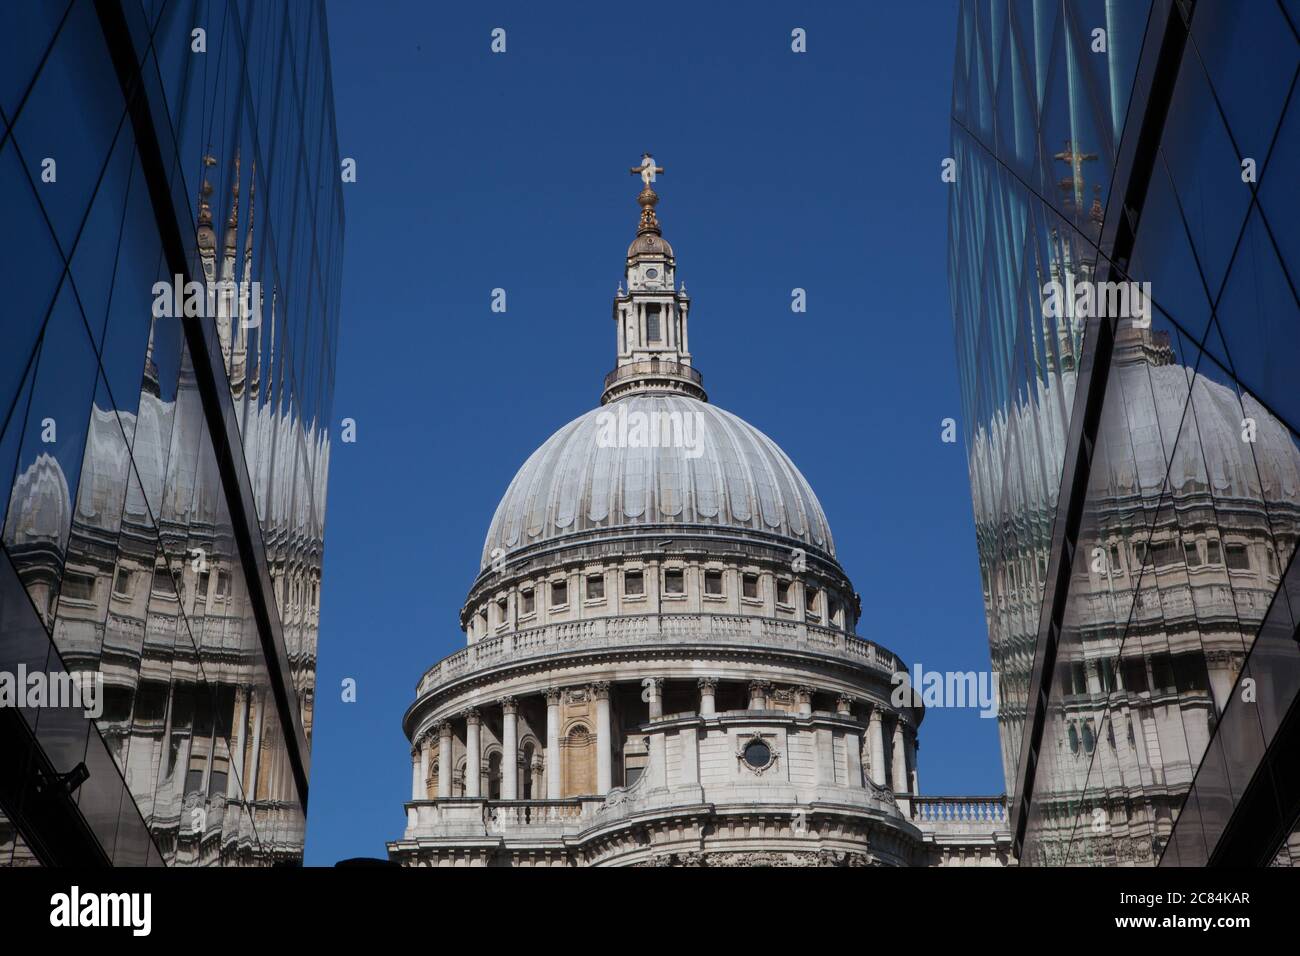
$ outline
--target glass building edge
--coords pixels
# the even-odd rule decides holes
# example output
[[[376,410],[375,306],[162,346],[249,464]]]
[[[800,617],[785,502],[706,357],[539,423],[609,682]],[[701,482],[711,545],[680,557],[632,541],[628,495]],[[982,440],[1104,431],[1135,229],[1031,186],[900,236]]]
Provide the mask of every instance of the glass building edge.
[[[1177,458],[1181,446],[1195,447],[1197,455],[1212,461],[1219,441],[1221,448],[1229,441],[1216,433],[1183,435],[1172,451],[1164,451],[1165,480],[1172,484],[1165,510],[1153,512],[1142,552],[1155,547],[1163,562],[1174,547],[1186,552],[1186,564],[1179,572],[1183,583],[1181,592],[1171,579],[1172,570],[1159,569],[1137,576],[1145,579],[1126,592],[1122,586],[1114,596],[1104,599],[1113,605],[1109,624],[1095,618],[1079,618],[1078,607],[1072,613],[1065,601],[1078,605],[1079,598],[1091,595],[1101,597],[1095,582],[1081,586],[1074,577],[1064,577],[1059,595],[1048,592],[1045,601],[1040,593],[1036,618],[1040,619],[1038,633],[1033,634],[1035,671],[1025,698],[1030,708],[1026,724],[1017,736],[1029,743],[1034,738],[1033,722],[1047,718],[1063,735],[1065,726],[1059,716],[1071,711],[1063,710],[1062,687],[1072,676],[1079,681],[1076,691],[1097,693],[1087,682],[1098,680],[1098,670],[1104,683],[1116,679],[1109,663],[1105,669],[1097,662],[1076,660],[1081,645],[1076,636],[1067,634],[1063,647],[1056,643],[1062,629],[1078,628],[1083,620],[1090,629],[1102,624],[1121,642],[1116,646],[1113,664],[1127,669],[1134,682],[1139,679],[1134,660],[1125,658],[1125,649],[1140,648],[1150,632],[1150,622],[1139,617],[1134,620],[1137,630],[1124,640],[1125,631],[1133,631],[1127,620],[1118,619],[1126,598],[1139,604],[1144,595],[1154,596],[1163,610],[1157,635],[1175,654],[1171,659],[1168,653],[1156,648],[1143,659],[1147,672],[1145,679],[1168,681],[1180,704],[1176,709],[1182,712],[1176,735],[1172,725],[1146,728],[1153,748],[1163,742],[1168,753],[1185,755],[1173,763],[1182,768],[1175,788],[1188,804],[1195,804],[1198,812],[1179,818],[1181,806],[1162,808],[1170,817],[1157,827],[1160,839],[1154,840],[1147,860],[1157,859],[1173,828],[1209,826],[1222,803],[1213,791],[1195,800],[1195,789],[1190,785],[1189,772],[1196,771],[1207,756],[1202,739],[1214,739],[1216,751],[1221,744],[1227,754],[1230,742],[1220,736],[1207,737],[1203,729],[1195,738],[1186,736],[1208,717],[1210,734],[1216,734],[1218,720],[1226,720],[1232,713],[1231,705],[1225,711],[1224,685],[1241,665],[1241,654],[1230,655],[1229,664],[1218,663],[1224,659],[1223,647],[1231,647],[1238,631],[1243,642],[1253,640],[1262,618],[1259,599],[1251,594],[1268,593],[1259,589],[1280,587],[1278,559],[1287,560],[1295,543],[1291,529],[1291,508],[1296,490],[1279,476],[1290,473],[1295,424],[1277,417],[1276,409],[1285,407],[1262,396],[1262,401],[1247,403],[1250,410],[1260,409],[1261,427],[1270,432],[1262,463],[1242,462],[1239,472],[1242,477],[1233,480],[1244,483],[1247,490],[1262,488],[1251,498],[1260,530],[1257,534],[1243,524],[1228,528],[1220,538],[1218,531],[1209,536],[1181,515],[1171,522],[1167,517],[1175,514],[1174,508],[1202,508],[1208,514],[1224,515],[1222,494],[1200,494],[1204,504],[1196,504],[1194,471],[1189,471],[1185,461]],[[1198,25],[1218,50],[1204,54],[1217,72],[1216,78],[1227,90],[1220,89],[1218,103],[1231,103],[1234,83],[1228,66],[1240,67],[1244,63],[1239,47],[1244,44],[1233,33],[1249,35],[1251,28],[1224,28],[1224,5],[1207,1],[1176,7],[1164,1],[1152,4],[1144,35],[1134,35],[1130,40],[1141,40],[1142,62],[1134,70],[1132,88],[1125,97],[1122,90],[1111,89],[1111,102],[1132,101],[1125,117],[1111,116],[1116,130],[1124,129],[1116,148],[1115,175],[1106,203],[1098,244],[1102,253],[1097,262],[1108,261],[1112,272],[1129,279],[1128,270],[1134,268],[1133,280],[1146,277],[1142,274],[1152,262],[1129,262],[1135,225],[1139,242],[1143,241],[1141,204],[1130,204],[1127,210],[1117,200],[1132,201],[1126,195],[1131,190],[1135,155],[1150,163],[1152,150],[1180,148],[1182,144],[1166,142],[1163,115],[1153,144],[1142,132],[1152,124],[1151,91],[1163,83],[1163,96],[1170,98],[1170,75],[1161,76],[1159,49],[1167,46],[1168,35],[1183,31],[1182,47],[1187,47],[1187,31],[1195,35]],[[1105,747],[1125,748],[1125,732],[1118,743],[1113,739],[1116,726],[1127,732],[1129,707],[1102,706],[1100,726],[1073,723],[1071,739],[1082,751],[1083,781],[1073,795],[1067,786],[1063,791],[1050,780],[1052,773],[1060,774],[1068,761],[1062,763],[1051,750],[1035,750],[1023,746],[1020,753],[1010,755],[1008,734],[1002,734],[1007,766],[1016,765],[1015,782],[1009,788],[1013,792],[1014,810],[1022,837],[1029,830],[1028,852],[1022,854],[1022,862],[1053,862],[1046,856],[1041,860],[1033,855],[1050,813],[1060,814],[1062,806],[1073,819],[1064,830],[1064,851],[1055,858],[1057,862],[1116,862],[1114,847],[1091,837],[1090,817],[1083,824],[1078,821],[1087,813],[1112,811],[1104,806],[1095,806],[1100,796],[1102,805],[1119,782],[1121,791],[1126,786],[1130,797],[1141,794],[1143,785],[1124,775],[1137,770],[1148,773],[1152,767],[1138,767],[1131,756],[1128,767],[1107,756]],[[1241,415],[1240,404],[1230,401],[1229,392],[1250,395],[1240,380],[1234,385],[1233,376],[1218,373],[1202,387],[1197,378],[1199,340],[1188,341],[1183,330],[1189,322],[1172,302],[1160,309],[1158,327],[1142,341],[1122,332],[1108,344],[1112,350],[1097,369],[1087,369],[1090,332],[1086,337],[1080,372],[1110,376],[1112,366],[1138,370],[1154,382],[1172,383],[1185,378],[1182,393],[1187,406],[1207,404],[1201,416],[1221,405],[1229,415],[1233,404]],[[987,394],[988,358],[969,361],[963,350],[970,342],[982,342],[989,338],[981,328],[991,317],[973,309],[966,293],[972,283],[983,278],[983,272],[967,254],[967,248],[991,246],[983,235],[988,217],[972,216],[971,204],[964,203],[960,194],[961,179],[950,197],[949,266],[964,415],[967,419],[967,434],[979,437],[981,429],[987,427],[988,414],[998,408],[984,403],[980,397]],[[978,67],[978,59],[969,54],[971,40],[966,33],[978,35],[969,25],[992,15],[992,5],[979,2],[963,3],[960,13],[966,33],[959,31],[958,67],[954,89],[954,137],[965,126],[982,130],[979,141],[994,163],[1015,167],[1015,157],[1004,159],[998,153],[1011,139],[997,131],[998,114],[994,105],[1007,100],[996,92],[996,84],[987,78],[971,79],[971,72]],[[1003,624],[1007,596],[1017,593],[1013,584],[1007,584],[1008,555],[1015,555],[1016,548],[999,543],[994,550],[984,554],[988,543],[1014,539],[1018,530],[980,530],[976,533],[981,549],[981,576],[984,577],[987,615],[995,669],[999,660],[998,644],[1009,637]],[[1115,523],[1105,510],[1096,511],[1105,499],[1097,497],[1096,480],[1105,476],[1093,473],[1099,466],[1089,459],[1078,475],[1070,475],[1068,461],[1063,479],[1061,500],[1054,511],[1054,524],[1062,524],[1063,510],[1071,505],[1066,494],[1073,479],[1082,498],[1074,506],[1086,508],[1092,516],[1072,535],[1071,551],[1101,544],[1096,540],[1096,518],[1100,516],[1104,527]],[[972,450],[972,490],[976,506],[977,527],[982,518],[991,516],[996,529],[1003,517],[1023,522],[1025,510],[1003,516],[1003,507],[980,504],[989,491],[1003,481],[1012,484],[1024,478],[1010,475],[996,475],[993,486],[984,481],[975,462],[980,459]],[[1217,574],[1222,583],[1216,586],[1228,597],[1234,623],[1226,628],[1216,622],[1216,610],[1204,586],[1188,584]],[[1294,27],[1283,14],[1277,18],[1271,8],[1260,16],[1271,21],[1256,28],[1293,39]],[[1282,61],[1281,69],[1270,69],[1271,73],[1294,83],[1294,54],[1285,43],[1276,46]],[[1092,413],[1099,420],[1107,406],[1117,401],[1104,380],[1100,380],[1098,407]],[[1118,437],[1090,431],[1084,454],[1087,460],[1100,453],[1095,446]],[[1247,117],[1259,129],[1266,131],[1280,125],[1276,117]],[[1053,565],[1067,557],[1058,531],[1050,553]],[[1016,12],[1037,11],[1037,6],[1024,5],[1009,12],[1010,30],[1016,32]],[[1056,671],[1061,666],[1073,669],[1069,674],[1042,673],[1045,655]],[[1225,572],[1222,570],[1222,547],[1233,548],[1230,560],[1237,562]],[[1090,6],[1082,3],[1065,3],[1061,9],[1086,14]],[[1216,334],[1212,341],[1216,358],[1229,359]],[[1048,734],[1042,745],[1069,748],[1065,736],[1053,741]],[[1088,144],[1066,145],[1066,155],[1088,152]],[[1158,404],[1147,417],[1168,417],[1171,412]],[[1203,841],[1198,833],[1196,841],[1210,843],[1210,858],[1213,859],[1213,834],[1206,830]],[[1190,605],[1193,615],[1182,621],[1175,609]],[[1087,403],[1086,393],[1074,395],[1076,409],[1083,409]],[[1168,367],[1180,361],[1191,360],[1184,374]],[[1277,300],[1284,312],[1295,312],[1295,302]],[[1025,801],[1025,781],[1035,783],[1032,797]],[[1229,111],[1223,113],[1223,122],[1231,129],[1236,125]],[[1147,231],[1161,237],[1159,222],[1153,220]],[[1074,562],[1093,558],[1091,553],[1068,555]],[[1235,767],[1231,756],[1226,761],[1230,775],[1236,769],[1239,775],[1245,771]],[[1141,425],[1141,416],[1128,409],[1131,428],[1134,421]],[[1044,50],[1032,42],[1020,46],[1032,52]],[[1111,547],[1118,560],[1130,560],[1121,556],[1121,545]],[[1176,76],[1183,76],[1187,63],[1177,63]],[[1273,677],[1286,677],[1274,660]],[[1202,51],[1198,47],[1193,65],[1199,68]],[[997,196],[981,197],[986,205],[999,199]],[[1098,743],[1097,734],[1103,733],[1107,742],[1104,747]],[[1260,583],[1248,586],[1249,571]],[[988,89],[973,91],[978,83],[989,83]],[[1079,438],[1071,442],[1072,455],[1076,455]],[[1178,673],[1165,674],[1171,661]],[[1229,320],[1221,314],[1212,327]],[[1031,636],[1025,631],[1019,640],[1024,643]],[[1171,530],[1175,537],[1172,539],[1160,537]],[[1257,469],[1264,479],[1250,478]],[[1217,561],[1219,570],[1205,570]],[[1283,831],[1290,821],[1278,821]],[[1157,289],[1153,297],[1159,301],[1162,293]],[[1033,129],[1035,135],[1041,135],[1042,126]],[[1049,583],[1055,579],[1050,571],[1046,576]],[[1060,651],[1065,659],[1052,659]],[[1174,765],[1161,765],[1161,773]],[[1207,673],[1205,660],[1213,661]],[[1127,575],[1130,568],[1114,573]],[[1206,712],[1206,700],[1214,698]],[[1143,751],[1142,760],[1153,755]],[[1040,701],[1040,688],[1047,690]],[[1172,108],[1177,118],[1178,102]],[[1192,842],[1180,837],[1189,848]],[[1166,61],[1163,73],[1170,73]],[[978,112],[981,123],[973,121]],[[1216,415],[1208,416],[1211,425]],[[1229,392],[1223,391],[1224,384],[1229,386]],[[980,112],[974,104],[983,104]],[[1144,148],[1148,156],[1139,156]],[[1195,282],[1195,273],[1187,277]],[[1008,675],[1002,675],[1005,687]],[[1204,687],[1207,679],[1213,687]]]
[[[0,450],[24,480],[8,494],[9,521],[3,543],[27,590],[23,600],[8,600],[4,613],[6,651],[19,651],[10,638],[19,616],[26,616],[47,650],[33,646],[32,660],[77,671],[109,668],[107,702],[112,712],[90,727],[89,741],[101,748],[93,760],[84,750],[93,775],[70,799],[95,834],[85,841],[120,864],[169,863],[197,865],[301,859],[309,733],[314,674],[325,468],[328,462],[328,386],[314,384],[307,390],[327,399],[312,406],[312,432],[321,444],[312,461],[282,479],[258,457],[256,435],[240,430],[259,416],[239,415],[236,405],[249,406],[247,391],[256,376],[237,376],[228,349],[221,349],[222,329],[231,325],[228,314],[224,327],[219,317],[185,322],[188,344],[170,337],[181,357],[189,352],[206,357],[197,370],[213,372],[204,388],[200,419],[186,418],[178,402],[193,383],[176,392],[167,377],[179,366],[155,347],[155,333],[164,330],[158,323],[149,323],[148,350],[142,338],[135,360],[145,365],[142,404],[162,427],[142,433],[135,409],[121,412],[130,390],[122,376],[107,376],[119,386],[112,397],[102,387],[89,389],[95,396],[80,483],[75,472],[69,474],[64,504],[43,510],[37,490],[59,486],[31,478],[56,472],[41,471],[20,445],[32,386],[26,383],[17,396],[0,396],[8,408],[22,407],[0,434]],[[130,1],[119,5],[72,4],[66,21],[52,30],[45,45],[55,52],[66,36],[91,49],[112,49],[110,26],[96,25],[97,14],[117,17],[117,39],[131,38],[129,57],[118,44],[116,64],[125,86],[136,93],[137,65],[153,66],[169,16],[165,8],[154,19]],[[292,363],[305,372],[331,377],[337,324],[337,274],[320,278],[322,263],[314,254],[296,286],[304,296],[307,282],[327,292],[313,300],[318,322],[297,327],[298,356],[311,349],[322,357],[310,363]],[[156,172],[150,187],[156,209],[172,208],[179,233],[170,244],[173,264],[180,246],[180,270],[162,269],[152,278],[168,278],[176,272],[204,279],[204,201],[197,207],[198,243],[194,242],[196,211],[190,208],[183,179],[171,178],[160,189]],[[332,115],[320,139],[327,155],[318,158],[317,181],[335,184],[327,193],[331,212],[312,226],[309,217],[287,227],[313,228],[312,247],[341,250],[342,200],[337,174],[337,144]],[[291,510],[309,515],[305,542],[291,513],[286,524],[274,514],[257,512],[252,486],[255,465],[268,487],[303,485],[301,503],[290,493]],[[275,392],[266,376],[267,408],[299,410],[307,382],[278,383]],[[85,501],[89,524],[74,517],[72,538],[56,529],[50,545],[42,545],[40,514],[78,514]],[[139,594],[137,627],[143,629],[143,659],[122,627],[128,594]],[[26,98],[27,131],[38,150],[42,134],[54,127],[55,116],[41,116]],[[214,542],[211,572],[191,569],[185,545]],[[124,493],[133,535],[102,524],[116,511],[107,502]],[[209,532],[211,520],[193,509],[201,497],[196,479],[209,482],[203,499],[221,504],[215,539]],[[293,420],[285,420],[290,466],[294,469],[306,432]],[[122,415],[127,441],[105,444],[106,431],[95,431],[97,421],[116,421]],[[122,788],[129,779],[129,799],[101,800],[98,787],[115,776]],[[6,815],[20,826],[16,843],[0,848],[0,855],[26,858],[16,847],[29,845],[21,832],[24,807]],[[260,210],[262,227],[275,206],[276,182],[263,180],[257,188],[266,207]],[[147,136],[172,133],[168,115],[154,113],[141,125]],[[37,711],[32,725],[38,741],[46,724],[53,733],[61,722],[47,711]],[[231,535],[237,532],[225,509],[243,513],[243,539],[231,557]],[[129,540],[142,540],[133,572],[123,562],[121,548]],[[240,73],[234,81],[247,91],[243,51],[217,58],[223,64],[234,60]],[[92,341],[96,360],[109,362],[107,346],[123,338],[114,332],[106,342]],[[160,660],[158,639],[165,635],[183,655]],[[326,62],[324,87],[317,86],[322,111],[333,109]],[[222,196],[207,188],[217,223],[224,217]],[[180,146],[158,165],[169,172],[179,170]],[[16,75],[12,80],[24,90],[37,88],[42,78]],[[67,747],[51,752],[58,773],[67,770]],[[270,285],[282,304],[295,293],[274,279]],[[141,152],[133,147],[130,159],[139,190]],[[317,4],[315,39],[323,38],[324,10]],[[216,451],[222,451],[224,472],[213,486]],[[14,32],[40,29],[42,24],[19,19]],[[123,460],[130,483],[108,477],[111,469],[121,469]],[[286,4],[275,9],[288,30],[293,28]],[[302,574],[302,554],[315,555],[315,567]],[[238,15],[232,6],[213,9],[216,18]],[[114,84],[101,84],[95,97],[113,96]],[[124,648],[128,653],[129,674],[116,662]],[[72,415],[59,426],[82,433]],[[295,654],[290,657],[286,632],[293,627]],[[244,188],[245,209],[251,218],[251,189]],[[130,836],[132,814],[144,837]],[[298,807],[297,811],[281,809],[285,795]],[[239,142],[234,143],[234,170],[239,170]],[[189,461],[187,450],[198,447],[199,461]],[[156,465],[139,456],[157,450]],[[140,444],[149,433],[158,435],[156,444]],[[130,287],[133,294],[144,277],[137,274]],[[87,335],[99,321],[97,316],[84,327]],[[290,337],[282,334],[276,341],[282,350]],[[195,787],[207,794],[194,805]],[[300,702],[293,699],[297,687],[307,695]],[[330,236],[314,235],[333,223]],[[184,805],[175,802],[175,795],[188,795]],[[240,180],[236,177],[234,194],[238,202]],[[178,830],[178,808],[186,823]],[[161,383],[156,373],[167,360]],[[203,852],[179,846],[188,841]],[[176,35],[189,42],[188,29]],[[60,371],[52,363],[47,378]],[[52,853],[51,860],[74,858]],[[272,557],[271,537],[279,540]],[[270,707],[266,696],[281,698]],[[244,227],[252,243],[251,223]],[[73,278],[82,280],[73,262]],[[285,271],[273,266],[271,276]]]

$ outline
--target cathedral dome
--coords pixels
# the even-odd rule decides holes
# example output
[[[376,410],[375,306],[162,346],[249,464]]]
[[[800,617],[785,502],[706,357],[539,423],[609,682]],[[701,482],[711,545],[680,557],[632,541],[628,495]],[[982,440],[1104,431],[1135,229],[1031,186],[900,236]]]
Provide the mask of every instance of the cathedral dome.
[[[522,465],[498,506],[483,547],[482,568],[491,564],[493,551],[499,547],[508,556],[519,549],[571,536],[615,529],[653,529],[661,534],[689,528],[699,533],[734,532],[777,540],[781,544],[835,556],[829,525],[814,491],[786,454],[766,435],[731,413],[687,396],[642,394],[629,396],[584,414],[557,431]]]

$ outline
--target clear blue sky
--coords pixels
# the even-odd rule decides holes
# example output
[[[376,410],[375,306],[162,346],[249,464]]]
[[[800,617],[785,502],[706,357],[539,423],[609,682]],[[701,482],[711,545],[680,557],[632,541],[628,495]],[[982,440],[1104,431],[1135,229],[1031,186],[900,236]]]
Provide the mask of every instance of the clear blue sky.
[[[553,431],[596,404],[616,347],[609,307],[637,221],[637,181],[627,173],[647,149],[667,171],[658,183],[660,217],[693,300],[691,345],[712,400],[776,439],[812,483],[830,519],[841,562],[863,598],[861,634],[930,669],[981,670],[989,664],[964,448],[940,442],[940,421],[960,414],[946,270],[946,195],[939,164],[947,154],[956,11],[950,3],[869,3],[807,9],[808,4],[402,4],[330,0],[328,12],[341,155],[357,158],[359,182],[344,185],[347,226],[334,420],[356,418],[358,442],[334,445],[328,500],[307,862],[327,865],[347,856],[384,856],[384,841],[400,836],[412,776],[400,719],[425,668],[464,644],[457,622],[495,506],[518,466]],[[995,725],[970,710],[930,710],[921,729],[920,778],[923,793],[998,793],[1003,789]],[[508,31],[505,55],[488,52],[494,27]],[[807,289],[808,312],[790,312],[793,287]],[[791,53],[790,32],[807,29],[808,53]],[[494,287],[507,289],[508,312],[489,311]],[[358,680],[357,703],[339,701],[345,677]]]

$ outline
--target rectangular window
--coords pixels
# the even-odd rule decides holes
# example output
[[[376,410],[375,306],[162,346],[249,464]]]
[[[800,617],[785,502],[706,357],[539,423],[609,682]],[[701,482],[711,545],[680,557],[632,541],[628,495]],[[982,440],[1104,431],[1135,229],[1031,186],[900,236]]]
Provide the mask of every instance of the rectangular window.
[[[603,575],[593,575],[586,578],[586,598],[589,600],[603,600],[605,596],[604,581]]]
[[[807,611],[815,613],[817,610],[817,604],[819,593],[818,589],[809,585],[805,585],[805,607]]]
[[[624,592],[626,596],[640,596],[644,595],[644,579],[643,572],[639,571],[628,571],[624,576]]]
[[[1119,545],[1113,544],[1110,547],[1110,566],[1109,570],[1113,573],[1117,573],[1122,570],[1120,555]]]
[[[706,570],[705,575],[705,593],[708,595],[723,595],[723,576],[721,571],[710,570]]]
[[[664,590],[666,594],[685,594],[684,579],[684,571],[681,569],[665,569],[664,574]]]
[[[1142,658],[1129,658],[1123,660],[1121,664],[1121,672],[1125,690],[1131,693],[1140,693],[1146,691],[1148,687],[1145,665]]]
[[[1151,547],[1152,560],[1157,567],[1167,567],[1177,563],[1179,551],[1175,542],[1167,540],[1154,543]]]
[[[61,587],[61,594],[71,600],[79,600],[88,601],[93,599],[95,578],[90,575],[69,572],[65,574]]]
[[[647,343],[656,343],[660,341],[660,308],[658,304],[648,304],[646,314]]]
[[[788,605],[790,602],[789,598],[790,582],[783,580],[778,580],[777,585],[777,603]]]
[[[567,604],[567,581],[558,581],[551,584],[551,606],[555,607]]]
[[[1199,552],[1194,542],[1184,542],[1184,555],[1186,564],[1188,568],[1192,568],[1199,567],[1201,563]]]
[[[1250,566],[1248,550],[1245,545],[1237,544],[1224,544],[1224,553],[1227,567],[1232,570],[1248,570]]]
[[[535,597],[533,589],[529,588],[521,591],[520,596],[522,605],[522,609],[521,613],[526,615],[534,613],[535,609]]]
[[[1085,665],[1081,662],[1072,662],[1071,667],[1071,674],[1073,689],[1073,693],[1077,695],[1088,695],[1088,690],[1087,677]]]
[[[216,579],[216,596],[223,597],[229,594],[230,588],[230,576],[228,572],[224,571],[218,571]]]
[[[1206,690],[1209,686],[1207,669],[1204,657],[1198,653],[1176,655],[1172,658],[1173,668],[1177,689],[1183,693]]]
[[[1116,689],[1113,663],[1108,657],[1101,660],[1100,674],[1102,686],[1102,690],[1107,693],[1113,692]]]
[[[624,786],[629,787],[637,782],[643,774],[648,756],[644,754],[627,754],[625,758],[625,779]]]
[[[1214,565],[1222,564],[1222,559],[1220,543],[1217,539],[1207,540],[1207,563]]]
[[[1176,690],[1176,679],[1172,659],[1169,654],[1156,654],[1151,656],[1151,671],[1154,691],[1159,692],[1172,692]]]
[[[745,598],[757,599],[759,596],[759,580],[758,575],[752,574],[744,574],[742,580],[742,593]]]
[[[115,576],[113,590],[114,594],[121,597],[127,597],[130,593],[131,571],[122,568],[118,568]],[[199,579],[199,594],[202,595],[206,590],[206,574],[202,574]]]
[[[497,621],[498,625],[503,625],[507,623],[508,619],[508,604],[505,596],[497,599],[496,603],[497,609]]]

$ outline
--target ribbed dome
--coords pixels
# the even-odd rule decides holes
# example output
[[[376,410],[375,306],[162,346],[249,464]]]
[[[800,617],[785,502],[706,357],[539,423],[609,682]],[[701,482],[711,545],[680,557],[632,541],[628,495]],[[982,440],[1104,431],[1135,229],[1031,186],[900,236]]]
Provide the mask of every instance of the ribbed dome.
[[[637,256],[663,256],[674,259],[674,252],[670,243],[660,235],[648,232],[637,236],[629,246],[627,255],[628,259]]]
[[[785,453],[762,432],[724,410],[689,397],[635,394],[583,415],[557,431],[522,466],[500,502],[485,541],[481,566],[486,568],[496,547],[509,553],[520,548],[588,531],[674,525],[729,529],[789,538],[834,557],[830,528],[815,493]],[[659,422],[681,423],[682,447],[646,447],[644,424],[657,412]],[[610,442],[622,431],[627,440]]]

